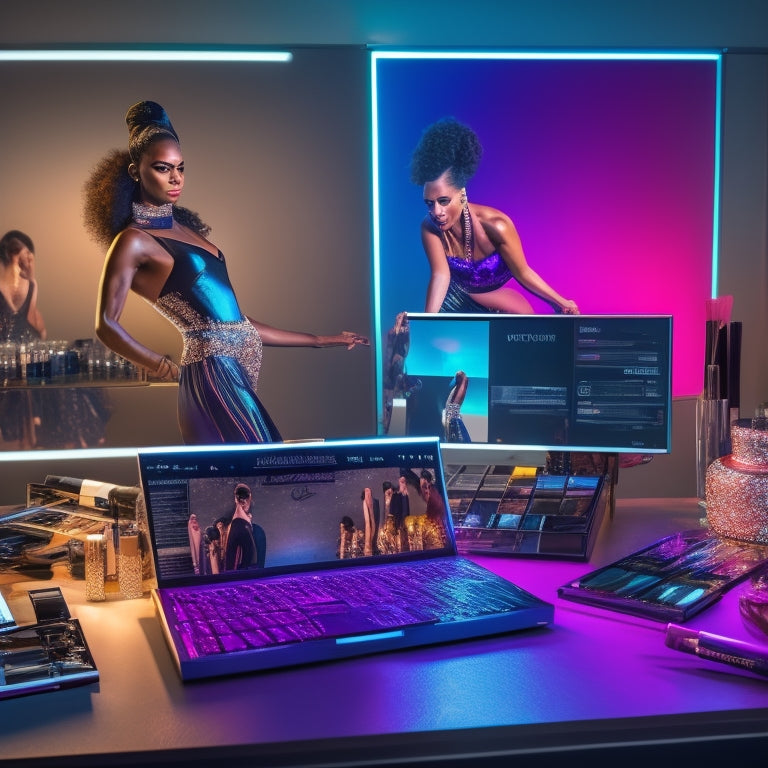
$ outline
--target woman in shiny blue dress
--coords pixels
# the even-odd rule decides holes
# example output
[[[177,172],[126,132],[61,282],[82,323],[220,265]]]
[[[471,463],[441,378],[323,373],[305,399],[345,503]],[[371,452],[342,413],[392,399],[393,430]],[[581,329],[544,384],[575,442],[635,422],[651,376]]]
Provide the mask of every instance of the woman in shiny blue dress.
[[[86,187],[85,221],[94,239],[109,244],[97,299],[96,332],[99,339],[118,354],[153,373],[160,380],[179,380],[178,418],[183,441],[188,444],[243,443],[280,441],[282,436],[256,395],[263,345],[319,347],[368,345],[368,339],[353,332],[324,336],[278,329],[244,316],[230,283],[223,253],[206,238],[210,230],[195,213],[177,205],[184,186],[184,162],[179,139],[164,109],[156,102],[146,101],[133,105],[125,116],[129,131],[128,152],[113,151],[97,166]],[[119,322],[130,291],[144,298],[176,326],[184,339],[180,365],[137,341]]]

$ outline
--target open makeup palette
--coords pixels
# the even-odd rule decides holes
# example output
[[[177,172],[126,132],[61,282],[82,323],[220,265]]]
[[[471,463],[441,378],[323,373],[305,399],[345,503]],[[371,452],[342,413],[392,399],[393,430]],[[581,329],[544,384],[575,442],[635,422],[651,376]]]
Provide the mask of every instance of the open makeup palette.
[[[603,519],[611,487],[610,476],[603,475],[547,474],[537,467],[498,465],[447,465],[446,470],[448,497],[459,551],[474,553],[584,560],[589,558]]]

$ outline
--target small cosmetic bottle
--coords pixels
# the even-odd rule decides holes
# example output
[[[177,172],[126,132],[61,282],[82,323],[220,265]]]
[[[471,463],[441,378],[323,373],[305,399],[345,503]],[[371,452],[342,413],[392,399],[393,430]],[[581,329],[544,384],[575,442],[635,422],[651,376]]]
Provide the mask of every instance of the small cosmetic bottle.
[[[86,600],[91,601],[104,601],[106,597],[105,586],[106,548],[103,534],[88,534],[85,544],[85,574]]]
[[[141,597],[143,593],[143,568],[138,531],[134,529],[121,530],[119,539],[118,572],[119,586],[121,594],[124,599],[133,599]]]

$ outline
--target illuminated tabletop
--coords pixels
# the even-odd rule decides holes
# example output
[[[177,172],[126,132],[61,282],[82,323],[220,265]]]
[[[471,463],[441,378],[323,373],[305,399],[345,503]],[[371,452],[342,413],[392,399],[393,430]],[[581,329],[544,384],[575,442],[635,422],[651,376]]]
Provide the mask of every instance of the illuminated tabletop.
[[[562,760],[560,749],[582,749],[594,766],[624,753],[636,757],[656,749],[697,748],[712,756],[737,744],[740,757],[768,743],[768,682],[748,678],[665,647],[665,625],[561,600],[556,593],[560,585],[668,534],[700,527],[701,510],[692,499],[618,500],[614,520],[606,518],[590,562],[472,557],[555,606],[555,623],[550,627],[483,639],[183,685],[174,668],[149,596],[130,601],[85,602],[83,582],[71,580],[58,566],[51,581],[19,581],[0,575],[3,593],[19,623],[34,620],[26,590],[59,584],[74,616],[80,620],[100,672],[99,684],[0,702],[0,761],[29,759],[24,765],[105,765],[111,755],[114,765],[208,764],[213,760],[227,766],[263,764],[291,765],[358,764],[371,758],[386,764],[422,758],[441,765],[441,755],[467,756],[468,765],[515,753],[540,762]],[[758,643],[738,615],[739,586],[685,625]]]

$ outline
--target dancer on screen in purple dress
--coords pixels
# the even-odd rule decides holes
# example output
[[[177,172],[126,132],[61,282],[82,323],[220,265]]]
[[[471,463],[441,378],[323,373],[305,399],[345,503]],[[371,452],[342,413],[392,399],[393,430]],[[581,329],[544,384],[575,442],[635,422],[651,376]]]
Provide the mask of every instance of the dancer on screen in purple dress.
[[[347,331],[329,337],[274,328],[245,316],[240,308],[228,277],[226,262],[221,251],[207,239],[210,229],[194,212],[177,205],[184,185],[184,162],[179,139],[164,109],[156,102],[146,101],[133,105],[125,116],[129,131],[128,152],[113,151],[98,164],[85,188],[85,221],[94,239],[109,246],[103,269],[97,303],[96,332],[103,344],[163,380],[179,380],[178,416],[183,442],[193,444],[272,442],[281,440],[280,433],[256,395],[263,345],[320,347],[368,345],[367,338]],[[130,290],[145,299],[174,324],[183,336],[183,351],[179,365],[135,339],[119,322]]]
[[[534,314],[531,305],[518,287],[523,288],[550,304],[558,314],[579,314],[576,302],[564,298],[546,283],[527,262],[518,233],[509,216],[493,207],[467,202],[466,184],[473,177],[482,154],[482,146],[473,130],[452,118],[445,118],[427,127],[415,149],[411,161],[411,180],[422,187],[428,213],[421,225],[422,242],[431,270],[425,305],[425,312],[441,312]]]

